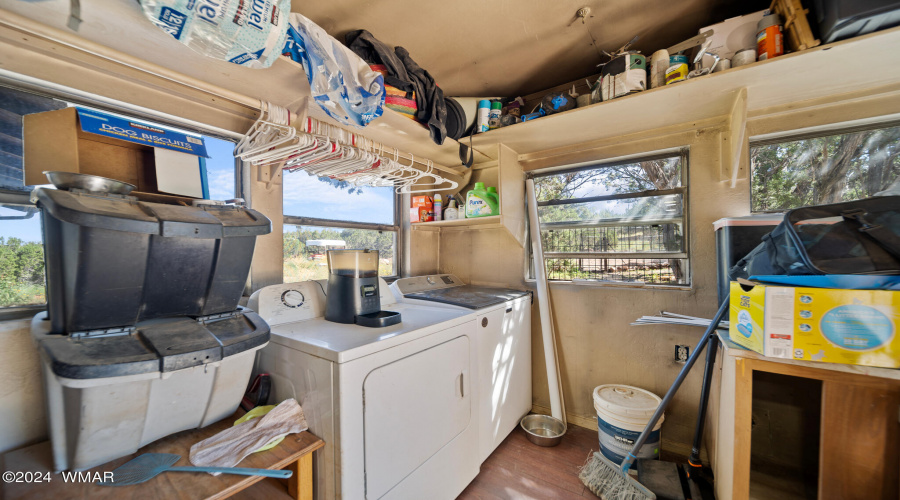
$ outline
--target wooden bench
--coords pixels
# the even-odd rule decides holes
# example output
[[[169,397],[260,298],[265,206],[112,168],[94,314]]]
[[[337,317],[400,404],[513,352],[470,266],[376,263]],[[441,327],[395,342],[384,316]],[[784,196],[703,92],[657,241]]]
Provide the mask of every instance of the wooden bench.
[[[95,485],[91,482],[66,482],[62,473],[53,473],[52,454],[49,440],[32,446],[7,453],[3,457],[2,472],[23,473],[37,473],[44,478],[49,471],[49,482],[7,482],[5,475],[0,498],[17,499],[125,499],[221,499],[226,498],[264,479],[259,476],[244,476],[225,474],[214,476],[204,473],[169,472],[137,485],[119,487]],[[293,475],[288,481],[288,491],[291,497],[298,500],[311,500],[313,496],[312,453],[325,445],[324,441],[308,432],[287,435],[278,446],[270,450],[252,454],[239,463],[238,467],[293,470]],[[135,454],[120,458],[86,471],[91,474],[111,471],[142,453],[174,453],[182,456],[175,466],[190,466],[188,459],[190,446],[231,426],[244,412],[239,409],[233,416],[203,428],[181,432],[156,441],[142,448]]]

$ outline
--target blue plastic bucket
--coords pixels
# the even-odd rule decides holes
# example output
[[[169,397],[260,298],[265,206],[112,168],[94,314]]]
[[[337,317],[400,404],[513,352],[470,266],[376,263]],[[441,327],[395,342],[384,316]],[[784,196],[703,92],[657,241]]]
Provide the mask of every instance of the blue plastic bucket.
[[[635,442],[661,402],[660,398],[651,392],[631,386],[610,384],[596,387],[593,392],[594,405],[597,415],[600,451],[608,459],[617,464],[621,463],[632,449]],[[638,458],[658,459],[660,448],[660,428],[664,420],[664,414],[657,423],[647,441],[635,455]]]

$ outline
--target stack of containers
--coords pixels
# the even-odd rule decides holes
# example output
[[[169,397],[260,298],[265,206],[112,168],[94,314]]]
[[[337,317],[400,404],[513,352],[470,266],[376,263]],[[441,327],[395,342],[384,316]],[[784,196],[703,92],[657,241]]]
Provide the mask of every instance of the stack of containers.
[[[82,470],[137,451],[140,447],[175,432],[202,427],[231,415],[236,410],[250,377],[256,351],[268,343],[269,327],[255,312],[238,307],[248,275],[256,237],[271,232],[271,222],[263,215],[247,208],[224,205],[184,206],[142,202],[131,196],[73,190],[36,189],[33,196],[42,213],[47,279],[48,311],[38,314],[32,322],[32,335],[41,355],[55,470]]]

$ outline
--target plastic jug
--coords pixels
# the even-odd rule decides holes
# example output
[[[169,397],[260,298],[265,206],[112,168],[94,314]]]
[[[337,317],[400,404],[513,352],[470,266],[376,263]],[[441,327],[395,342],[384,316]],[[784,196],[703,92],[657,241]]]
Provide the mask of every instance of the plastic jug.
[[[499,213],[499,194],[496,187],[490,186],[487,189],[488,195],[493,198],[494,206],[495,204],[498,208],[498,209],[497,213],[492,214],[494,215],[498,215]]]
[[[465,214],[467,218],[473,218],[499,215],[499,210],[498,197],[488,192],[483,182],[476,182],[474,189],[468,191],[466,198]]]

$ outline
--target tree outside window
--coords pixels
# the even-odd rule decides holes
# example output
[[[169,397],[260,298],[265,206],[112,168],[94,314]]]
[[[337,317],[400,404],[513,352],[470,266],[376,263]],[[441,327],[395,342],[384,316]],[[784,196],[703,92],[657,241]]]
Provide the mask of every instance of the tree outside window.
[[[753,212],[780,211],[805,206],[851,201],[870,197],[892,187],[900,190],[900,126],[793,140],[755,144],[750,148],[751,174],[751,204]]]

